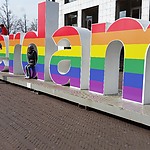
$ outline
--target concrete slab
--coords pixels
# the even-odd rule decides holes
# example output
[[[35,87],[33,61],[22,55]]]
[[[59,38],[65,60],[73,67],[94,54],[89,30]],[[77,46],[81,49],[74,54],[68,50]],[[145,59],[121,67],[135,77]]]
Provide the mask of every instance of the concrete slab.
[[[45,93],[51,95],[62,98],[69,101],[74,102],[80,105],[86,106],[92,108],[108,113],[114,115],[133,121],[149,126],[150,126],[150,105],[142,105],[125,101],[123,101],[119,95],[115,96],[102,96],[97,94],[91,93],[87,90],[80,90],[71,88],[67,86],[61,86],[57,85],[52,82],[46,82],[40,81],[33,79],[28,79],[30,80],[24,79],[24,75],[13,75],[5,72],[1,72],[0,74],[0,78],[1,80],[9,82],[15,84],[31,89]]]

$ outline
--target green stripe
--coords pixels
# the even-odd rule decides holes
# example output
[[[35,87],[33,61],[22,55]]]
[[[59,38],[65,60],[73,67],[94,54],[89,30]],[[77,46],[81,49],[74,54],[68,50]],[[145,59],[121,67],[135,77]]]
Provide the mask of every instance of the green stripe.
[[[27,55],[26,54],[22,54],[22,61],[26,62],[27,60]]]
[[[51,60],[51,64],[54,65],[58,65],[59,62],[63,60],[71,60],[71,66],[73,67],[80,68],[81,64],[81,58],[79,57],[71,57],[65,56],[67,57],[61,56],[53,56]]]
[[[7,55],[3,53],[2,54],[1,52],[0,57],[5,57]]]
[[[44,64],[45,56],[38,56],[38,63],[40,64]],[[27,55],[26,54],[22,54],[22,61],[27,61]]]
[[[38,56],[38,63],[40,64],[44,64],[45,62],[45,56]]]
[[[106,59],[102,58],[91,57],[91,64],[90,68],[93,69],[105,70],[104,69],[104,64],[105,60]]]
[[[13,60],[14,58],[14,54],[10,53],[9,54],[9,60]]]
[[[127,72],[134,73],[143,74],[144,70],[144,60],[140,59],[125,59],[125,64],[124,71]]]

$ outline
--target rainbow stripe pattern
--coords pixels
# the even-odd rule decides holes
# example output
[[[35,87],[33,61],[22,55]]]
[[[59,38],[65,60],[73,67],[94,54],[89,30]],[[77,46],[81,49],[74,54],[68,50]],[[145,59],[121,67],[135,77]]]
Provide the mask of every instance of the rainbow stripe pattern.
[[[142,103],[143,80],[144,68],[144,64],[146,52],[148,45],[150,42],[150,25],[145,32],[144,30],[143,32],[143,28],[141,24],[136,20],[132,18],[122,18],[113,23],[107,30],[105,28],[106,24],[97,24],[93,25],[92,34],[91,56],[90,77],[90,91],[99,93],[103,94],[104,92],[104,80],[105,62],[107,46],[108,46],[110,42],[117,40],[118,41],[119,40],[123,43],[124,47],[125,58],[124,59],[124,68],[123,89],[123,98],[134,102]]]
[[[13,71],[14,67],[14,53],[15,47],[18,43],[20,46],[20,33],[15,34],[17,35],[10,34],[12,35],[9,35],[9,71],[10,73],[14,73],[14,69]]]
[[[57,45],[62,40],[67,40],[70,42],[71,48],[72,49],[66,50],[60,50],[54,53],[51,58],[50,65],[50,72],[52,80],[57,84],[64,85],[68,83],[70,80],[70,86],[78,88],[80,88],[80,80],[81,74],[80,76],[81,68],[81,60],[82,50],[81,46],[80,37],[78,31],[73,27],[69,26],[65,26],[57,30],[53,35],[53,39]],[[58,70],[58,63],[64,60],[70,60],[71,62],[70,68],[68,72],[65,74],[61,74]]]
[[[38,32],[37,36],[35,32],[29,32],[25,34],[27,35],[25,35],[22,47],[22,61],[23,69],[27,63],[27,49],[29,44],[33,44],[37,47],[38,59],[36,66],[36,70],[38,75],[38,79],[43,80],[44,80],[44,70],[45,54],[45,38],[46,26],[45,28],[46,20],[46,16],[45,18],[46,12],[46,2],[42,2],[38,4]]]
[[[0,57],[4,57],[2,58],[6,57],[6,45],[4,39],[4,38],[1,34],[0,37],[0,42],[2,46],[2,49],[0,49]],[[4,69],[5,65],[3,61],[0,61],[0,71],[2,71]]]
[[[37,50],[38,56],[38,60],[36,66],[36,70],[38,75],[38,79],[43,80],[44,80],[44,67],[45,51],[45,39],[43,38],[37,37],[37,35],[33,32],[28,32],[25,36],[22,47],[22,65],[24,69],[27,64],[27,52],[28,46],[29,44],[33,44],[36,45],[38,52]]]
[[[15,47],[17,44],[22,45],[21,51],[22,57],[22,68],[24,71],[26,64],[27,66],[27,50],[29,45],[31,44],[35,45],[38,51],[38,61],[36,67],[37,72],[38,76],[38,79],[44,80],[44,69],[45,51],[45,23],[46,21],[44,15],[45,17],[46,7],[46,2],[43,2],[38,4],[38,35],[34,32],[27,32],[24,37],[23,43],[20,43],[20,33],[18,33],[15,35],[9,35],[9,71],[10,73],[14,73],[14,53]],[[20,63],[19,61],[18,63]]]

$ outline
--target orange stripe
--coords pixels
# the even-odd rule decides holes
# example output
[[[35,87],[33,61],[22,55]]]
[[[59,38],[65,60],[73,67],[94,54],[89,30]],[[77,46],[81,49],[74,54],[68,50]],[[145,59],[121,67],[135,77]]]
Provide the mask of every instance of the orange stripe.
[[[20,44],[20,40],[18,39],[14,40],[9,40],[9,46],[15,46],[16,44]]]
[[[67,36],[53,37],[53,38],[56,43],[57,44],[58,44],[60,40],[66,39],[69,40],[70,44],[73,46],[81,46],[80,38],[79,35],[75,35],[73,36]]]
[[[36,45],[37,46],[45,46],[45,38],[36,38],[32,39],[24,39],[23,44],[23,46],[27,46],[32,43]]]
[[[0,41],[0,43],[4,46],[5,46],[5,42],[4,41]]]
[[[139,30],[123,31],[114,32],[98,33],[93,33],[92,36],[92,45],[98,45],[100,44],[105,45],[111,42],[111,41],[118,40],[122,41],[125,44],[149,44],[150,42],[150,29],[148,29],[145,33],[143,30]]]

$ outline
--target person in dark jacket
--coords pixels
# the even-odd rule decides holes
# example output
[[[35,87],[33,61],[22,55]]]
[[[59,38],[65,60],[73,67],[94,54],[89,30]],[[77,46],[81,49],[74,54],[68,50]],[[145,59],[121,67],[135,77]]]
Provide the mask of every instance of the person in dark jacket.
[[[1,30],[0,34],[3,35],[8,35],[8,32],[5,26],[3,25],[5,24],[0,24],[0,29],[1,27],[0,31]]]
[[[37,52],[34,47],[33,45],[29,45],[28,48],[27,53],[28,63],[25,67],[26,73],[26,77],[24,78],[28,79],[32,79],[31,78],[37,79],[35,66],[37,62]]]

